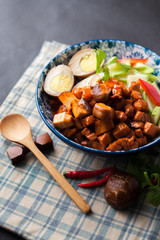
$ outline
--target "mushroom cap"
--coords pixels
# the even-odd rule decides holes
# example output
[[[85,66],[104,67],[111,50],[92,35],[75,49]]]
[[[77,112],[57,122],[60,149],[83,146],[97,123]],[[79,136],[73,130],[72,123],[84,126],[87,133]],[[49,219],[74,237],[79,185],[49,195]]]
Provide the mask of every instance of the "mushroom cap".
[[[131,175],[127,173],[123,172],[116,172],[109,178],[106,184],[104,194],[106,201],[113,207],[117,209],[124,209],[130,206],[135,202],[140,191],[140,185],[138,181]]]

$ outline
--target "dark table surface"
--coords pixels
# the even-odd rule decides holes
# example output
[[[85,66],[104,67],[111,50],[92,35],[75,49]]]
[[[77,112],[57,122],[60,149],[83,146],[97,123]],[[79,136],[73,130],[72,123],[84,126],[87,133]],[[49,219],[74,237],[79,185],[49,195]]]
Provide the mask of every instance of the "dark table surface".
[[[39,51],[41,46],[45,40],[52,41],[54,40],[71,45],[79,42],[96,39],[118,39],[133,42],[144,46],[159,54],[160,50],[159,44],[160,40],[160,1],[152,0],[131,1],[125,0],[67,0],[40,0],[38,1],[34,0],[30,1],[20,0],[0,0],[0,85],[0,104],[1,104],[25,70],[30,64]],[[3,229],[0,229],[0,240],[23,239],[16,235]]]

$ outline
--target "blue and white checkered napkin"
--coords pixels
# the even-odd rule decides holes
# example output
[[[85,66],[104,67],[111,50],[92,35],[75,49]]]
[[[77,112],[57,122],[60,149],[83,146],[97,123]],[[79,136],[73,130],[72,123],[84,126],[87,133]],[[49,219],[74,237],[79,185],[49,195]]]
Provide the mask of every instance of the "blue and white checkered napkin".
[[[6,140],[0,135],[0,205],[0,224],[1,226],[16,232],[27,239],[54,240],[102,240],[106,239],[117,240],[127,240],[125,239],[136,240],[149,239],[151,240],[160,239],[160,209],[151,206],[142,200],[135,206],[126,211],[117,211],[110,207],[104,199],[104,187],[98,187],[94,189],[83,189],[77,187],[77,183],[84,182],[80,180],[68,180],[71,184],[82,196],[90,205],[93,211],[92,215],[85,215],[79,209],[53,179],[41,164],[32,154],[28,154],[25,162],[17,167],[13,167],[7,156],[6,151],[9,146],[14,144]],[[0,113],[1,118],[11,112],[17,112],[23,114],[29,121],[31,125],[34,137],[47,131],[49,131],[39,116],[35,103],[35,92],[37,81],[43,68],[56,54],[66,48],[66,45],[55,42],[45,42],[42,47],[39,54],[23,75],[1,106]],[[124,169],[126,164],[126,160],[115,160],[107,158],[102,158],[88,155],[85,153],[74,149],[66,145],[49,132],[54,142],[55,149],[53,153],[48,154],[47,157],[60,172],[70,169],[87,170],[91,170],[98,169],[112,165],[116,163],[119,168]]]

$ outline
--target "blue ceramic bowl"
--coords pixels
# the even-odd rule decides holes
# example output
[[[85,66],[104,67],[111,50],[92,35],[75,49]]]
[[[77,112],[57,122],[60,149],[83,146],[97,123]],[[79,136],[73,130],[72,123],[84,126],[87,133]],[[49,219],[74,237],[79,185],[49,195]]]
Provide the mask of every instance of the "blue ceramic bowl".
[[[152,146],[159,142],[160,142],[160,136],[153,141],[144,146],[140,147],[141,148],[125,151],[118,151],[114,152],[103,150],[98,150],[83,146],[69,139],[60,133],[54,126],[52,122],[53,118],[51,108],[49,104],[49,99],[47,95],[43,89],[43,85],[46,75],[51,68],[60,64],[67,64],[72,56],[78,51],[82,49],[89,48],[98,48],[106,52],[106,60],[113,56],[117,56],[119,58],[129,57],[132,58],[148,58],[150,64],[154,67],[156,75],[160,75],[160,56],[148,49],[139,45],[129,42],[117,40],[108,40],[104,39],[102,40],[94,40],[80,43],[72,46],[66,49],[59,54],[49,62],[47,66],[43,70],[38,81],[36,93],[36,104],[40,115],[45,123],[52,132],[60,139],[64,142],[72,147],[88,152],[90,154],[95,154],[107,156],[108,155],[116,156],[117,155],[133,154],[143,150],[148,150]]]

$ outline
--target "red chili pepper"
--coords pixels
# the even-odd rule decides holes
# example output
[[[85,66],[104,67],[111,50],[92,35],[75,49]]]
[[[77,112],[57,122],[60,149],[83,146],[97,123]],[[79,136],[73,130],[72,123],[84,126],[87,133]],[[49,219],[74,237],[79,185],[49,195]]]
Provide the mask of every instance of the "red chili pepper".
[[[66,171],[63,175],[66,177],[74,179],[80,179],[94,177],[109,171],[112,169],[113,169],[113,167],[110,167],[106,168],[97,170],[89,171]]]
[[[141,86],[144,90],[151,101],[153,103],[156,105],[160,106],[160,94],[155,87],[151,84],[141,79],[139,79],[139,82]]]
[[[122,58],[124,59],[120,59],[116,62],[123,63],[131,63],[129,64],[133,65],[140,62],[141,63],[145,64],[148,60],[149,59],[141,59],[127,58]]]
[[[105,184],[110,176],[115,172],[115,168],[113,167],[107,176],[103,179],[89,183],[83,184],[78,184],[79,187],[86,188],[95,187],[100,186]]]

